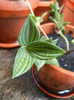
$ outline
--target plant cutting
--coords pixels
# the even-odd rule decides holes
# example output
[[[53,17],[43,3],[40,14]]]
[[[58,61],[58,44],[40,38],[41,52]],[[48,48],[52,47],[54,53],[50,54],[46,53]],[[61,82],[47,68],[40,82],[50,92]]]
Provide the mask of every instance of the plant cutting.
[[[33,65],[33,69],[36,65],[37,69],[37,75],[40,81],[46,88],[50,89],[51,86],[51,89],[58,92],[59,91],[61,91],[65,89],[73,88],[74,86],[74,73],[72,72],[67,71],[62,68],[59,67],[59,64],[56,58],[64,54],[71,52],[72,51],[66,51],[57,46],[56,47],[57,40],[52,40],[52,38],[49,38],[44,31],[40,25],[40,24],[43,20],[43,17],[36,17],[33,12],[28,0],[26,0],[28,4],[32,14],[29,14],[29,15],[22,28],[19,35],[18,40],[21,47],[18,51],[15,59],[14,65],[12,78],[18,77],[19,76],[25,73],[29,70],[30,70]],[[65,82],[67,81],[66,78],[69,77],[69,80],[73,82],[69,82],[66,84]],[[40,34],[39,29],[40,29],[44,36],[43,35],[40,39]],[[59,79],[63,80],[62,81],[61,80],[59,84]],[[65,79],[63,78],[64,76],[65,78]],[[51,84],[48,83],[52,82],[51,83]],[[61,85],[62,87],[59,86]],[[44,15],[46,15],[45,13]],[[56,79],[55,77],[56,75]],[[65,76],[66,75],[68,76]],[[42,83],[43,82],[45,83]]]

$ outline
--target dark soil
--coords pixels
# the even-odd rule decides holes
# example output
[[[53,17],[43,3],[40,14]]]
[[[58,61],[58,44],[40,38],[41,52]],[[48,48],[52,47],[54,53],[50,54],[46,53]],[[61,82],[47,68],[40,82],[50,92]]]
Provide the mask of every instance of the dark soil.
[[[61,67],[63,68],[74,72],[74,52],[69,53],[71,54],[67,54],[63,55],[60,57],[58,59],[59,62]],[[61,47],[62,49],[66,50],[66,44],[63,38],[55,33],[54,34],[50,34],[47,36],[54,38],[52,39],[57,39],[58,38],[57,46]],[[74,46],[71,42],[71,41],[74,37],[73,37],[69,34],[65,34],[65,35],[67,38],[69,42],[70,48],[70,50],[74,49]]]

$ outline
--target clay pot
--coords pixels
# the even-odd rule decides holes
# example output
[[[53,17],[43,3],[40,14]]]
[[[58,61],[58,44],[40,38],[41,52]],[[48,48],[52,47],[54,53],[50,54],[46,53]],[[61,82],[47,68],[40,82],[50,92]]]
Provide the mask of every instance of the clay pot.
[[[18,42],[17,44],[18,36],[18,35],[27,17],[30,12],[29,8],[26,2],[26,1],[21,2],[23,1],[7,1],[1,0],[0,3],[0,47],[6,47],[4,48],[8,47],[7,48],[19,46]],[[31,5],[33,10],[38,6],[39,0],[29,0],[29,1]]]
[[[18,41],[17,43],[18,37],[18,35],[27,17],[30,12],[29,8],[26,2],[27,1],[6,1],[2,0],[1,2],[0,0],[0,47],[9,48],[20,46],[19,45]],[[39,9],[36,11],[35,8],[40,7],[41,9],[40,11],[41,15],[49,8],[49,4],[54,2],[47,1],[49,2],[47,2],[38,0],[29,0],[30,3],[33,10],[34,11],[35,9],[36,13]],[[44,11],[42,10],[47,9]],[[46,18],[45,18],[46,20],[48,19]],[[36,14],[37,15],[39,12]]]
[[[64,21],[70,22],[71,23],[69,24],[74,26],[74,1],[70,0],[66,0],[64,7],[62,11],[64,15]]]
[[[49,11],[51,8],[50,9],[50,4],[52,4],[56,1],[55,0],[52,0],[48,1],[41,1],[40,0],[39,5],[34,11],[35,15],[38,16],[42,16],[43,13],[44,15],[44,13]],[[42,25],[44,23],[50,22],[49,16],[50,14],[49,12],[43,19]]]
[[[48,89],[50,89],[56,91],[61,91],[72,88],[74,87],[74,72],[69,71],[55,65],[44,65],[40,70],[36,72],[37,76],[40,81],[40,83],[41,83]],[[47,23],[49,24],[42,25],[42,27],[46,33],[47,33],[51,32],[54,26],[54,24],[52,23]],[[74,37],[74,32],[73,35]]]
[[[60,6],[62,6],[66,1],[67,0],[57,0]]]

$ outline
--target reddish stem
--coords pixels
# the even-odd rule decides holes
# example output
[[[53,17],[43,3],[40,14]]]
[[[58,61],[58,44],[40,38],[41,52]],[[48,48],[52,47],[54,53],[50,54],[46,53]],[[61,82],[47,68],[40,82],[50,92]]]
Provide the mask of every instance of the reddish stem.
[[[70,54],[68,53],[74,52],[74,49],[71,50],[66,52],[65,54]]]

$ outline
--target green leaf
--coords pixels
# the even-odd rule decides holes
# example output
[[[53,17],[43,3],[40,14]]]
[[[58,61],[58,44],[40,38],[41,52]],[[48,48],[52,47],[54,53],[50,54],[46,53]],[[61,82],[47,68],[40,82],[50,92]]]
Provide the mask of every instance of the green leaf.
[[[36,58],[34,58],[34,63],[36,66],[38,71],[39,71],[41,67],[45,64],[45,60],[41,60]]]
[[[45,41],[51,43],[52,43],[53,39],[52,41],[52,37],[50,37],[50,38]]]
[[[56,45],[58,40],[59,39],[52,40],[52,37],[50,38],[44,42],[52,43],[50,44]]]
[[[58,40],[59,39],[54,39],[56,40],[52,40],[52,44],[55,45],[57,44]]]
[[[57,59],[55,57],[54,59],[46,60],[46,64],[50,65],[54,65],[59,66],[59,63]]]
[[[66,30],[64,26],[62,27],[61,28],[61,32],[62,30],[65,34]]]
[[[74,44],[74,38],[71,42]]]
[[[54,19],[54,18],[50,16],[49,19],[50,17],[50,21],[51,20],[56,23],[57,23],[56,19]]]
[[[12,78],[18,77],[19,76],[25,73],[32,67],[33,63],[33,59],[28,52],[27,53],[26,47],[22,46],[18,51],[15,59],[13,70],[13,74]]]
[[[42,36],[40,40],[41,41],[43,41],[44,43],[44,41],[52,44],[55,45],[57,44],[58,39],[52,40],[52,37],[51,37],[48,39],[45,38],[45,36]]]
[[[43,22],[43,18],[39,17],[36,17],[36,25],[39,26],[41,22],[42,23]]]
[[[62,10],[64,6],[64,5],[62,5],[59,10],[59,12],[60,14]]]
[[[49,12],[45,12],[41,17],[43,19],[48,13]]]
[[[42,36],[40,40],[41,41],[46,41],[46,37],[44,36]]]
[[[60,14],[60,21],[63,23],[64,22],[63,17],[64,19],[64,14],[62,14],[64,13]]]
[[[31,15],[32,18],[37,26],[41,25],[39,24],[43,22],[43,18],[47,15],[48,12],[45,12],[40,18],[39,16],[37,17],[33,15]]]
[[[29,15],[21,30],[18,38],[19,43],[21,46],[25,46],[31,43],[31,42],[39,40],[40,34],[38,29],[34,22],[34,21],[31,16],[32,15]]]
[[[55,6],[56,11],[57,10],[59,6],[58,2],[56,0],[54,4]]]
[[[50,8],[55,9],[55,8],[54,4],[50,4]]]
[[[71,23],[69,22],[64,22],[63,25],[65,26]]]
[[[43,23],[43,18],[39,17],[40,16],[37,17],[33,15],[31,15],[32,18],[37,26],[39,26],[42,21]]]
[[[60,30],[61,30],[63,26],[63,22],[62,21],[58,21],[56,24],[56,25],[59,31]]]
[[[28,45],[27,48],[32,56],[42,60],[52,59],[62,55],[62,54],[66,53],[64,50],[52,44],[47,42],[37,41],[38,42],[34,42]]]
[[[42,36],[40,40],[41,41],[45,42],[43,41],[47,42],[52,43],[52,41],[55,41],[51,39],[53,38],[51,37],[48,39],[47,40],[45,36]]]
[[[60,15],[57,10],[55,13],[55,18],[58,22],[60,19]]]

